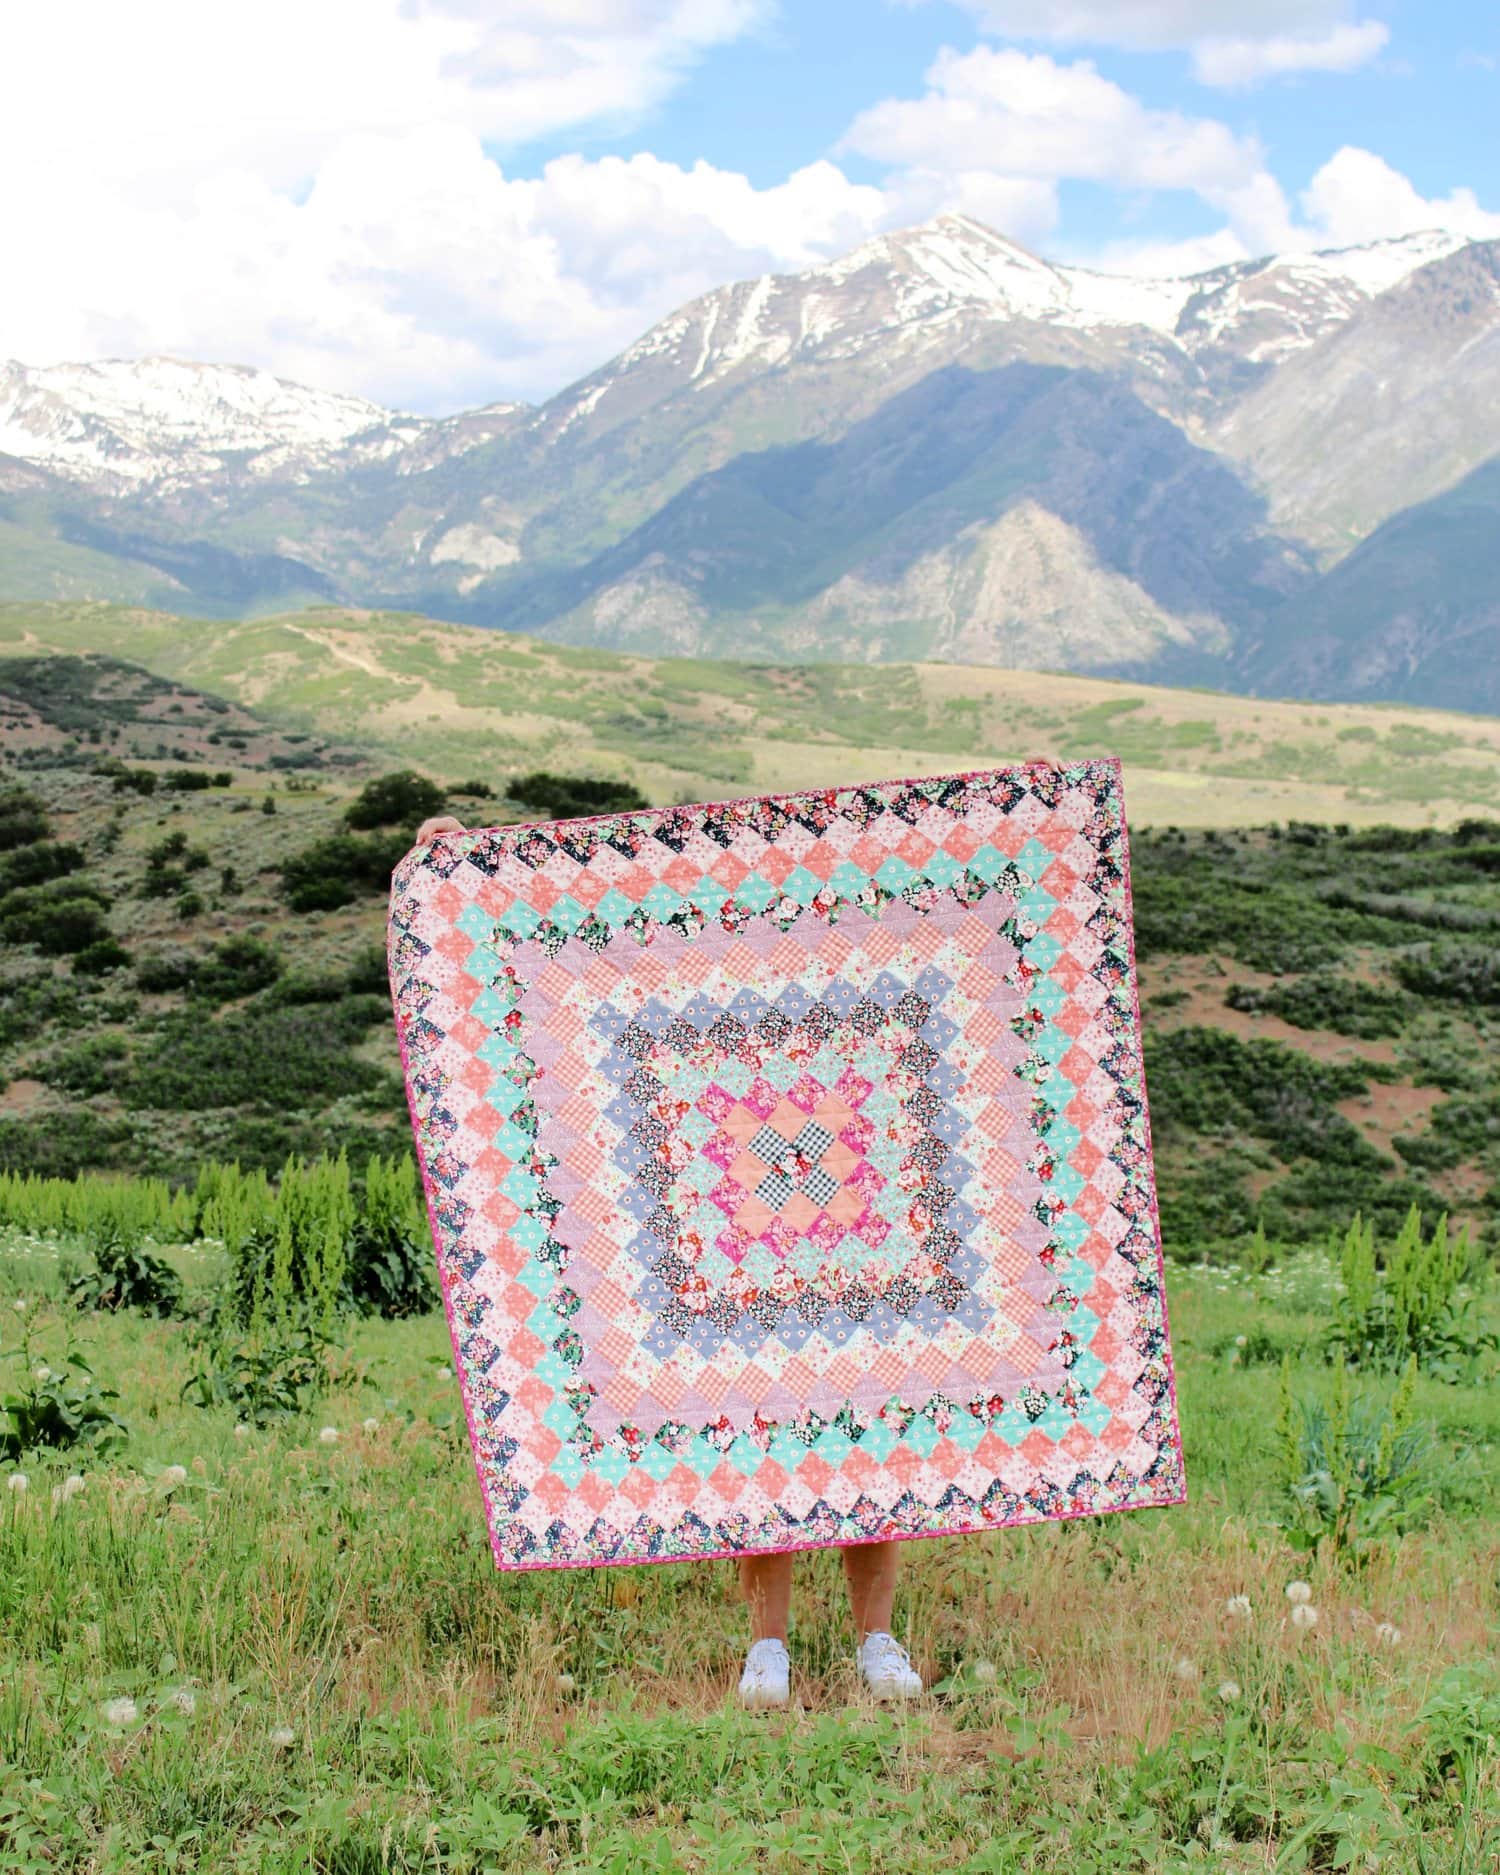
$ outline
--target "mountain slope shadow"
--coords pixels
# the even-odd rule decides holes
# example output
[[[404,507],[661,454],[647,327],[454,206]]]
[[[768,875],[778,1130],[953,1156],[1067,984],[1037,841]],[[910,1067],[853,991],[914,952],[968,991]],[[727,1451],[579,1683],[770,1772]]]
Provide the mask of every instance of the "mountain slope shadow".
[[[1393,515],[1270,622],[1265,637],[1246,664],[1258,692],[1338,699],[1404,700],[1470,711],[1500,712],[1500,455],[1495,455],[1444,492]]]
[[[877,584],[896,584],[915,562],[1030,499],[1078,531],[1099,564],[1132,580],[1169,614],[1214,616],[1236,632],[1259,638],[1268,613],[1315,576],[1304,546],[1269,529],[1265,502],[1226,461],[1199,447],[1141,400],[1123,377],[1092,369],[1015,362],[984,372],[955,364],[935,371],[835,439],[746,453],[692,482],[641,526],[579,568],[546,572],[511,589],[489,623],[538,632],[644,567],[682,585],[709,616],[805,604],[847,573]]]

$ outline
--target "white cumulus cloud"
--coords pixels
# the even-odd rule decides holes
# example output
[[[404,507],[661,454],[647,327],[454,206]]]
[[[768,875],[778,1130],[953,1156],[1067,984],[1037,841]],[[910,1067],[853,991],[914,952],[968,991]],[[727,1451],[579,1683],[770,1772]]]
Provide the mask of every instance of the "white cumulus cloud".
[[[853,184],[830,162],[813,162],[770,189],[701,161],[688,169],[649,156],[553,159],[537,176],[516,176],[510,150],[533,138],[623,122],[656,106],[705,48],[736,38],[767,14],[767,0],[423,0],[215,0],[148,0],[123,10],[105,0],[76,0],[70,7],[26,9],[7,25],[7,108],[0,116],[0,166],[29,182],[9,199],[6,234],[10,277],[27,284],[0,299],[0,353],[35,362],[156,352],[245,363],[408,408],[445,410],[510,396],[543,396],[592,368],[686,298],[746,274],[808,265],[858,242],[890,211],[880,190]]]
[[[1291,217],[1257,140],[1240,136],[1215,119],[1148,107],[1086,60],[1066,62],[1012,48],[980,47],[966,54],[944,51],[932,65],[922,97],[885,101],[859,114],[844,141],[850,150],[916,175],[939,177],[955,173],[1048,190],[1063,179],[1085,180],[1124,190],[1190,190],[1226,214],[1237,237],[1262,252],[1288,239]]]
[[[1380,21],[1355,19],[1349,0],[959,0],[986,31],[1000,37],[1154,50],[1190,50],[1194,76],[1202,85],[1244,86],[1268,77],[1308,71],[1346,72],[1374,58],[1389,41],[1389,29]]]

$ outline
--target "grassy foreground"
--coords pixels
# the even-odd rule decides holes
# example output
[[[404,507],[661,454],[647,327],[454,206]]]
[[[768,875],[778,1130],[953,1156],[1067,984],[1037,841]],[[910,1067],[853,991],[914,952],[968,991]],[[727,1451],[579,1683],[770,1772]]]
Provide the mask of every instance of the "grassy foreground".
[[[0,1489],[0,1868],[9,1871],[627,1871],[1230,1870],[1367,1868],[1478,1873],[1500,1867],[1500,1409],[1492,1353],[1460,1384],[1419,1381],[1416,1410],[1435,1438],[1421,1526],[1377,1541],[1360,1566],[1297,1555],[1274,1524],[1276,1358],[1291,1351],[1300,1389],[1327,1390],[1313,1342],[1327,1321],[1334,1271],[1311,1252],[1259,1275],[1201,1264],[1172,1268],[1169,1287],[1191,1493],[1186,1507],[906,1546],[897,1616],[933,1694],[899,1713],[872,1709],[853,1680],[837,1558],[825,1551],[801,1559],[793,1647],[799,1707],[786,1715],[742,1715],[733,1700],[744,1632],[731,1564],[496,1575],[489,1553],[442,1315],[360,1325],[334,1391],[312,1417],[238,1435],[228,1415],[179,1403],[186,1363],[180,1322],[85,1317],[88,1352],[133,1434],[110,1463],[27,1463],[28,1489]],[[0,1246],[0,1374],[25,1328],[32,1359],[60,1358],[77,1318],[62,1303],[58,1246],[11,1233]],[[1294,1626],[1286,1583],[1308,1580],[1316,1622]],[[172,1252],[193,1287],[213,1280],[214,1255]]]

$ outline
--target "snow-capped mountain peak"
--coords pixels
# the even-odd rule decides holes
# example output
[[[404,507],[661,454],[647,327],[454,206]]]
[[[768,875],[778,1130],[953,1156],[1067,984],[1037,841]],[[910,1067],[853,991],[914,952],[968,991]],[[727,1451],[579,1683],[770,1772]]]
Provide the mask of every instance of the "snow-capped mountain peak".
[[[145,358],[32,367],[13,361],[0,366],[0,451],[77,480],[114,482],[123,488],[160,483],[165,477],[196,479],[232,463],[262,474],[339,449],[363,433],[393,424],[397,415],[363,399],[309,388],[249,367],[200,363],[153,355]],[[428,419],[406,417],[405,422],[425,429]]]

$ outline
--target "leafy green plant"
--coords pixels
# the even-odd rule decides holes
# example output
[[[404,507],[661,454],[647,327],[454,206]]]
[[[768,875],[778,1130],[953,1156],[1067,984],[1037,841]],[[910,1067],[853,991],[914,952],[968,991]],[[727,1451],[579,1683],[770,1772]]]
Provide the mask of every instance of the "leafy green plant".
[[[19,1371],[0,1395],[0,1457],[13,1463],[29,1452],[44,1449],[64,1452],[83,1445],[102,1452],[119,1445],[129,1436],[129,1426],[112,1410],[119,1391],[98,1381],[89,1362],[70,1340],[62,1368],[54,1371],[38,1354],[36,1329],[29,1315],[24,1315],[20,1342],[0,1358]]]
[[[390,1319],[429,1312],[440,1300],[430,1241],[423,1241],[426,1234],[416,1191],[414,1165],[409,1154],[386,1158],[372,1157],[366,1169],[363,1202],[351,1232],[348,1257],[350,1295],[356,1309]]]
[[[250,1331],[237,1330],[233,1309],[211,1317],[188,1332],[195,1359],[179,1396],[186,1402],[207,1408],[228,1407],[240,1420],[259,1425],[301,1414],[327,1387],[326,1345],[307,1322],[260,1325]]]
[[[165,1318],[180,1313],[183,1297],[183,1279],[164,1259],[127,1240],[112,1221],[105,1235],[95,1243],[93,1265],[73,1280],[68,1294],[79,1309],[116,1311],[127,1308]]]
[[[1341,1287],[1326,1342],[1341,1361],[1374,1369],[1402,1367],[1410,1358],[1432,1376],[1456,1382],[1480,1353],[1500,1346],[1494,1333],[1480,1329],[1474,1318],[1475,1296],[1464,1288],[1468,1279],[1482,1272],[1471,1248],[1466,1226],[1450,1236],[1446,1213],[1440,1217],[1430,1237],[1424,1239],[1420,1211],[1413,1205],[1383,1262],[1377,1253],[1374,1228],[1357,1213],[1344,1235],[1339,1254]]]
[[[1331,1397],[1294,1395],[1290,1354],[1282,1360],[1277,1425],[1285,1503],[1279,1522],[1293,1547],[1311,1551],[1326,1542],[1336,1554],[1362,1562],[1379,1542],[1419,1523],[1430,1500],[1426,1482],[1436,1450],[1431,1430],[1414,1422],[1414,1396],[1418,1368],[1415,1356],[1410,1357],[1398,1383],[1388,1400],[1352,1394],[1348,1367],[1342,1362],[1336,1367]]]

